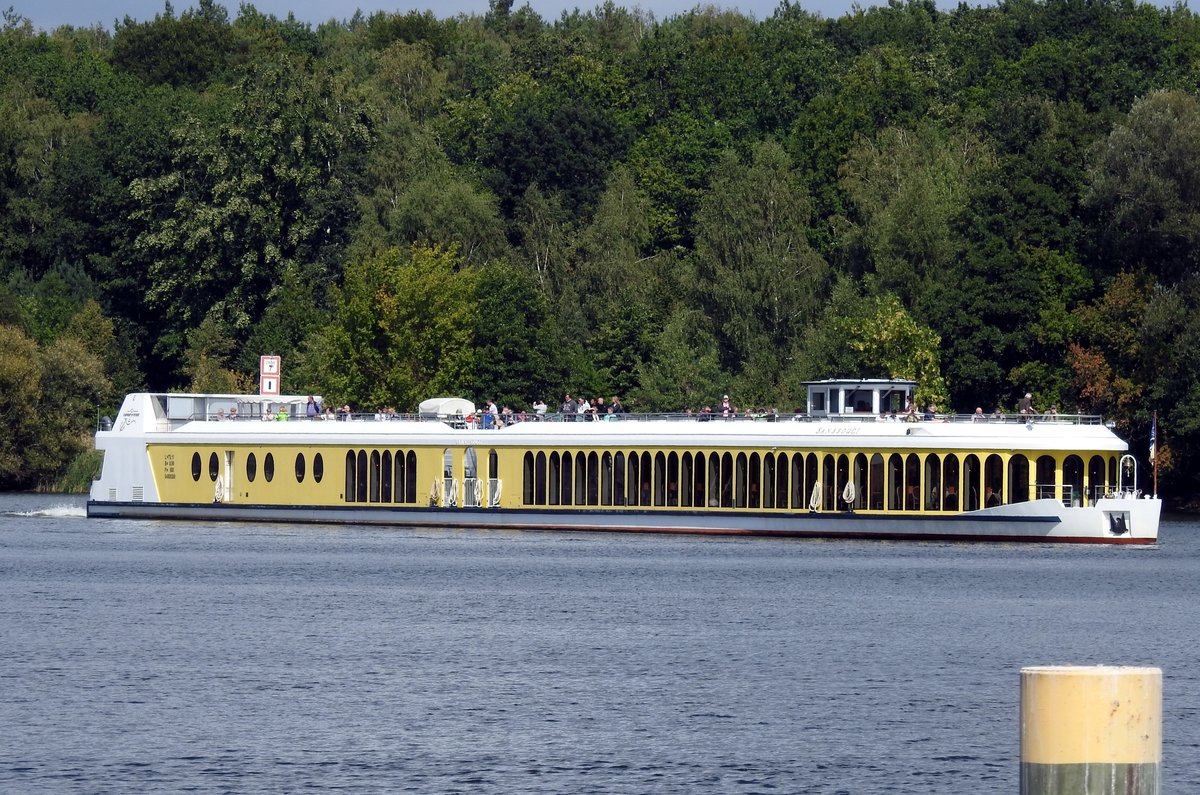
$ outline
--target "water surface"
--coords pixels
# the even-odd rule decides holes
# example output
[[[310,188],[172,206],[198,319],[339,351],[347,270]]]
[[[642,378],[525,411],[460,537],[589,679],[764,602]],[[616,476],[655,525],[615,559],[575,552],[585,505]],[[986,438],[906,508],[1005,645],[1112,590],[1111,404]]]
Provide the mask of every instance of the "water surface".
[[[1039,663],[1154,665],[1164,670],[1164,792],[1200,792],[1199,683],[1195,661],[1200,523],[1168,521],[1155,548],[750,539],[87,520],[80,499],[0,494],[0,790],[23,792],[574,792],[1014,793],[1019,789],[1019,668]]]

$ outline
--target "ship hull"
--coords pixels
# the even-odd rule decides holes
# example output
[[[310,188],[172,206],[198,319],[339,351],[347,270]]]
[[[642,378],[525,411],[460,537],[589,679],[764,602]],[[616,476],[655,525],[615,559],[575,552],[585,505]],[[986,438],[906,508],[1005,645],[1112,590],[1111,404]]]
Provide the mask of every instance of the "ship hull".
[[[1067,508],[1050,499],[947,516],[912,516],[843,512],[714,514],[709,512],[564,509],[515,510],[511,509],[376,506],[288,506],[222,503],[204,504],[92,501],[87,504],[89,517],[103,518],[373,525],[411,527],[643,533],[818,538],[1118,544],[1154,544],[1157,537],[1137,534],[1137,527],[1157,526],[1160,500],[1102,500],[1093,508]]]

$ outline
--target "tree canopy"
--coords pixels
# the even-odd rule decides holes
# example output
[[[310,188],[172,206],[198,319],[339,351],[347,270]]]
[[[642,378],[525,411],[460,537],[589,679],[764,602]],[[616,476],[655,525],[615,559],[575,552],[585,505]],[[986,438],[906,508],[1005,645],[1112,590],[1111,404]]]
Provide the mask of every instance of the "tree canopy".
[[[608,2],[545,21],[529,7],[497,1],[482,15],[381,12],[317,26],[203,0],[194,8],[101,28],[38,30],[10,10],[0,31],[0,406],[0,488],[46,485],[85,444],[95,416],[113,412],[122,392],[135,388],[251,389],[260,353],[284,356],[284,388],[363,408],[413,409],[421,399],[446,393],[526,407],[535,399],[618,394],[632,410],[696,410],[728,391],[744,407],[794,406],[806,380],[853,375],[916,378],[921,399],[961,412],[1010,408],[1028,390],[1040,405],[1106,413],[1130,439],[1143,440],[1158,410],[1163,488],[1189,493],[1200,437],[1195,305],[1200,296],[1200,24],[1190,9],[1119,0],[1015,0],[943,11],[926,0],[900,0],[826,19],[785,1],[765,20],[705,5],[662,19]]]

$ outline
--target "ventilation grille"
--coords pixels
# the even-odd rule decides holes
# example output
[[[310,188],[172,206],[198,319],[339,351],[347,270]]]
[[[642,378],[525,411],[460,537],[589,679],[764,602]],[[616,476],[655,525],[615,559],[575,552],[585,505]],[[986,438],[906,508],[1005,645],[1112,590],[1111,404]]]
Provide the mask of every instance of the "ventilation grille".
[[[144,487],[139,485],[132,487],[132,502],[142,502],[143,500]]]

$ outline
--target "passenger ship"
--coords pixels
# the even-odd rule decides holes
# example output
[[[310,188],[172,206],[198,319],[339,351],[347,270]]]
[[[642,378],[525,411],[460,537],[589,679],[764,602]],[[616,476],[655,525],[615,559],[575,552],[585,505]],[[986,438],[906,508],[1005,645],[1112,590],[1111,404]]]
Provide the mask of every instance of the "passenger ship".
[[[808,383],[807,410],[784,416],[607,415],[594,421],[552,415],[490,429],[474,421],[475,406],[462,399],[427,400],[414,417],[348,416],[337,422],[305,417],[305,397],[140,393],[127,396],[112,426],[95,435],[105,460],[87,505],[91,517],[379,524],[430,527],[653,532],[805,537],[1152,544],[1157,540],[1161,501],[1138,491],[1136,461],[1123,441],[1096,416],[980,417],[902,415],[916,384],[898,380],[829,380]],[[236,406],[238,420],[222,419]]]

